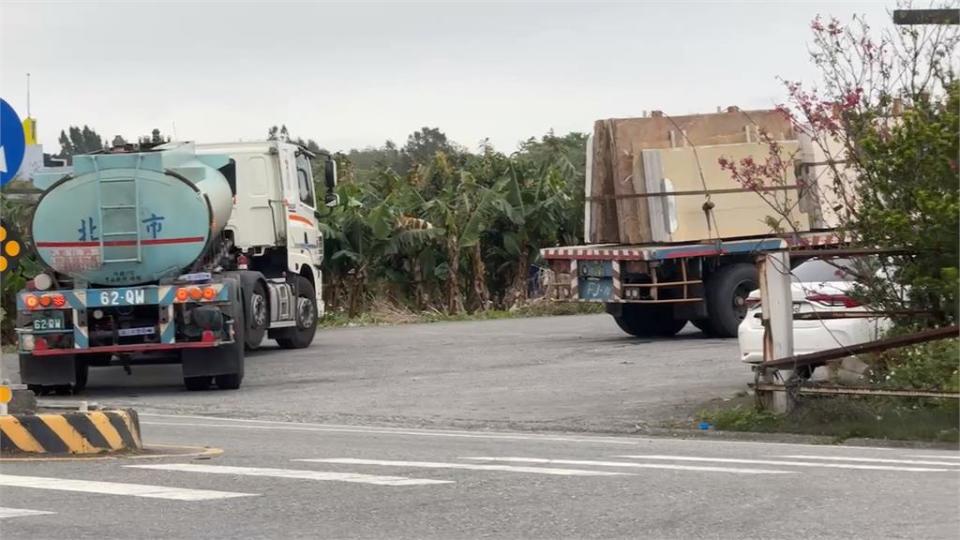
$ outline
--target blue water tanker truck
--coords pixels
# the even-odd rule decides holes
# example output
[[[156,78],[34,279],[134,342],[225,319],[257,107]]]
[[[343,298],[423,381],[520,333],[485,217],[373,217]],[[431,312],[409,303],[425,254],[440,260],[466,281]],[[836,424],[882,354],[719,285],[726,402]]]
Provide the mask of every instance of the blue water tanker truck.
[[[321,290],[323,242],[318,226],[312,162],[323,158],[325,205],[335,206],[336,167],[331,158],[282,141],[206,145],[168,143],[150,148],[127,146],[74,157],[72,172],[53,183],[38,200],[30,227],[34,249],[44,268],[17,296],[17,327],[21,381],[38,394],[82,392],[91,367],[148,363],[180,362],[187,390],[238,389],[243,379],[245,350],[257,348],[268,337],[284,348],[303,348],[311,345],[323,307]]]

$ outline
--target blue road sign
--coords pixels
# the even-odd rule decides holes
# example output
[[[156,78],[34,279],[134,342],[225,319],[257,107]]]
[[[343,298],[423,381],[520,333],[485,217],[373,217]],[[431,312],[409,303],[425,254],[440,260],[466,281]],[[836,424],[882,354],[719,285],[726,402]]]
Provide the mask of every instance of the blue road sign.
[[[4,100],[0,98],[0,185],[6,184],[10,180],[15,177],[22,163],[25,150],[25,138],[21,121],[14,109]]]

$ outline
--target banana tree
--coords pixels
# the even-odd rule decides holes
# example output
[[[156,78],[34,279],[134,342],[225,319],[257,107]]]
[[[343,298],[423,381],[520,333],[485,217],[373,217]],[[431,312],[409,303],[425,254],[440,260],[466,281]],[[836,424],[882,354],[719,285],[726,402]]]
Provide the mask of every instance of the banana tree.
[[[565,231],[563,225],[569,212],[571,196],[566,188],[567,182],[560,167],[553,163],[535,163],[514,157],[511,161],[509,174],[501,183],[500,189],[505,193],[504,197],[496,201],[501,217],[501,251],[507,261],[500,268],[512,274],[512,279],[504,298],[504,305],[511,306],[524,301],[528,298],[529,288],[528,272],[531,264],[535,262],[541,247],[555,244]]]
[[[471,265],[471,280],[470,289],[478,309],[485,309],[489,302],[489,294],[486,284],[486,273],[480,245],[482,233],[489,228],[495,218],[498,202],[503,197],[498,191],[481,186],[473,174],[463,169],[455,170],[442,154],[438,153],[428,172],[434,185],[441,186],[435,198],[425,202],[425,212],[429,219],[445,230],[444,245],[447,265],[446,286],[447,312],[460,313],[465,309],[460,286],[461,256],[465,250]]]

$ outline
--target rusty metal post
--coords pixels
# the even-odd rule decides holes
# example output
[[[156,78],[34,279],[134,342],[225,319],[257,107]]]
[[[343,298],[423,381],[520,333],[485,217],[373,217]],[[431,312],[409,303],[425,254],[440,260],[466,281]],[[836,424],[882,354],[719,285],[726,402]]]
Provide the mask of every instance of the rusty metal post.
[[[773,252],[758,257],[758,273],[760,282],[762,317],[764,331],[763,350],[764,362],[770,362],[778,358],[793,356],[793,307],[790,270],[790,256],[788,252]],[[788,392],[771,392],[761,400],[765,407],[781,413],[789,412],[793,406],[793,399]],[[778,370],[766,368],[762,365],[757,367],[760,371],[759,376],[760,382],[771,384],[782,383],[790,379],[792,372],[788,370]]]

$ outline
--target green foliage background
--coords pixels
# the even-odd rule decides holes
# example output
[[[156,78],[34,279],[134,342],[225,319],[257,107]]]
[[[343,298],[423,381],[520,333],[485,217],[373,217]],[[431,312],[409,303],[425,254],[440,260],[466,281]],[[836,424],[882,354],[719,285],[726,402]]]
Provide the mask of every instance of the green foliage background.
[[[473,153],[449,141],[440,129],[426,127],[410,135],[403,148],[389,142],[382,146],[337,155],[341,204],[321,220],[325,235],[327,294],[328,307],[356,315],[378,298],[419,310],[434,309],[453,314],[492,308],[509,308],[526,300],[538,283],[533,269],[539,262],[539,248],[560,243],[578,243],[582,237],[582,214],[586,135],[578,132],[556,137],[553,133],[523,142],[517,152],[507,155],[484,143]]]

